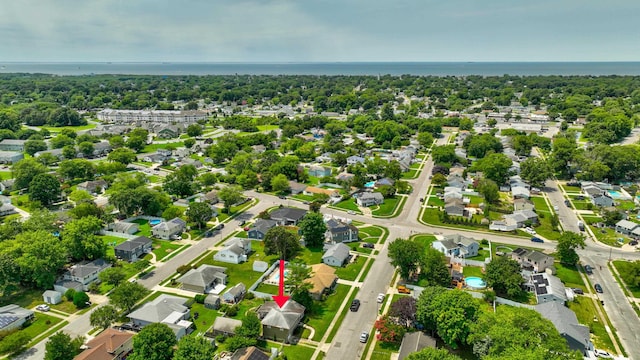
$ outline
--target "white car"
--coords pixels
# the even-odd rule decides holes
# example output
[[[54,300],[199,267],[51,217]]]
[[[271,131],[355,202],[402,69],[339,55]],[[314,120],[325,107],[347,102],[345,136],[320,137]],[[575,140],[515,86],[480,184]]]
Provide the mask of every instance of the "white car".
[[[601,358],[613,358],[608,352],[601,350],[595,349],[594,352],[595,356]]]
[[[377,298],[377,302],[379,303],[383,303],[385,298],[385,295],[381,293],[380,292]]]
[[[36,306],[36,310],[37,310],[41,311],[46,312],[50,310],[50,308],[49,306],[45,304],[41,304],[41,305]]]
[[[362,343],[366,343],[368,339],[369,335],[370,334],[366,331],[362,331],[362,333],[360,335],[359,341]]]
[[[348,214],[353,215],[357,214],[354,212],[356,211],[351,210],[350,211],[349,209]]]
[[[530,227],[526,227],[525,226],[524,231],[532,235],[536,235],[536,231],[532,228]]]

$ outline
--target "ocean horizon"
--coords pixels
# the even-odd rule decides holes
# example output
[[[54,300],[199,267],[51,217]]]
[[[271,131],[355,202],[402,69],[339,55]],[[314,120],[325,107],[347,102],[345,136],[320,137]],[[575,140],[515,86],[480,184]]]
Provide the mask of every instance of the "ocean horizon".
[[[17,73],[63,75],[103,75],[107,74],[120,75],[244,75],[303,75],[328,76],[343,75],[347,76],[408,75],[431,76],[464,76],[468,75],[493,76],[512,75],[516,76],[575,75],[587,76],[626,75],[640,75],[640,62],[290,62],[286,63],[270,62],[240,63],[188,62],[0,62],[0,73]]]

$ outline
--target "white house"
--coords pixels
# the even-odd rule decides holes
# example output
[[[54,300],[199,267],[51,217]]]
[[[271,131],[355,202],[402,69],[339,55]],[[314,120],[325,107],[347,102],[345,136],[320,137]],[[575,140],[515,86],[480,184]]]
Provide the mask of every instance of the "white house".
[[[378,205],[384,203],[384,198],[381,193],[373,192],[363,192],[358,194],[354,195],[356,202],[358,206],[367,207],[374,205]]]
[[[167,325],[171,328],[178,339],[190,333],[193,329],[192,322],[188,321],[191,315],[190,310],[186,305],[189,299],[165,294],[162,295],[150,302],[146,303],[140,308],[132,312],[127,315],[133,324],[142,327],[154,323],[163,323]]]
[[[350,255],[350,248],[346,245],[342,243],[337,243],[330,246],[322,256],[322,261],[323,263],[331,266],[340,267],[344,265],[349,261]]]
[[[476,256],[478,255],[479,245],[474,239],[457,234],[453,235],[446,235],[443,240],[435,241],[432,243],[432,247],[448,257],[459,257],[466,258]]]
[[[238,238],[233,238],[228,242],[224,248],[217,252],[214,256],[214,260],[222,262],[237,264],[247,261],[247,257],[251,250],[251,240],[242,239]]]

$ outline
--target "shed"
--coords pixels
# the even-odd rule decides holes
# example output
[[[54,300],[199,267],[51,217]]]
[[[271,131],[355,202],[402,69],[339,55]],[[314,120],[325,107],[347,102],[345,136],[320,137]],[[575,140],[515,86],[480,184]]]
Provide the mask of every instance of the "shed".
[[[43,301],[46,303],[56,305],[54,304],[58,304],[63,301],[62,300],[62,293],[59,292],[54,290],[48,290],[43,293]]]
[[[261,261],[254,261],[253,266],[253,271],[260,272],[264,272],[267,270],[269,266],[267,262]]]
[[[204,305],[206,308],[213,309],[218,309],[220,305],[220,297],[216,295],[212,294],[208,294],[205,299],[204,301]]]

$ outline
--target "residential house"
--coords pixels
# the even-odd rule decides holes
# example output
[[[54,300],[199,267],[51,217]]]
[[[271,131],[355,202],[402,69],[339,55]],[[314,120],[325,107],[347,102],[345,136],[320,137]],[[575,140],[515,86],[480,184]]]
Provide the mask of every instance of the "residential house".
[[[382,194],[377,192],[362,192],[354,195],[354,197],[358,206],[365,207],[382,204],[384,202],[384,198]]]
[[[24,154],[20,152],[6,151],[0,151],[0,163],[7,164],[13,164],[23,159],[24,158]]]
[[[101,193],[103,189],[104,190],[110,185],[105,181],[101,179],[99,180],[82,182],[75,187],[79,190],[83,190],[89,193],[90,194],[94,194]]]
[[[273,228],[273,227],[277,226],[277,222],[273,220],[265,219],[258,219],[249,230],[247,233],[248,239],[253,239],[262,240],[265,236],[269,229]]]
[[[0,332],[10,331],[16,329],[20,329],[25,322],[29,321],[34,319],[34,311],[26,309],[14,304],[10,304],[2,307],[0,307]]]
[[[517,228],[521,228],[527,226],[528,223],[535,224],[538,222],[538,217],[536,213],[530,210],[520,210],[522,211],[517,211],[511,214],[506,215],[502,218],[506,219],[504,220],[509,219],[516,223]]]
[[[264,339],[289,343],[293,340],[293,334],[295,330],[300,324],[304,316],[305,311],[305,307],[293,300],[288,300],[281,308],[273,301],[267,302],[259,307],[257,312],[263,326],[262,335]]]
[[[220,297],[217,295],[209,293],[205,298],[204,303],[205,308],[216,310],[220,307],[221,301]]]
[[[62,295],[63,294],[58,291],[52,290],[46,290],[43,294],[43,301],[48,304],[58,304],[63,301],[62,300]]]
[[[313,285],[309,291],[312,297],[316,300],[322,300],[323,296],[328,294],[335,289],[338,279],[337,275],[335,275],[335,269],[325,264],[315,264],[311,266],[311,277],[304,281]]]
[[[168,125],[164,125],[159,128],[156,132],[158,138],[165,139],[170,139],[178,137],[180,134],[180,129],[176,126]]]
[[[457,189],[461,191],[465,189],[467,185],[465,180],[462,177],[454,175],[449,175],[447,179],[447,187],[454,189]]]
[[[507,232],[512,231],[514,231],[519,228],[517,221],[513,219],[504,217],[502,220],[496,220],[491,222],[489,226],[490,230]]]
[[[380,179],[375,182],[374,187],[377,188],[381,186],[394,186],[396,181],[390,178],[386,177],[381,179]]]
[[[321,163],[331,162],[332,160],[332,153],[326,152],[316,157],[315,160],[316,162]]]
[[[322,257],[322,262],[325,264],[336,267],[340,267],[348,263],[351,256],[349,246],[348,246],[340,242],[330,246],[325,252]]]
[[[314,195],[321,194],[329,196],[330,200],[333,202],[338,202],[340,201],[342,197],[340,193],[337,189],[327,189],[309,186],[303,190],[304,195],[312,196]]]
[[[443,200],[446,202],[451,200],[456,199],[462,200],[463,198],[462,190],[460,188],[446,187],[445,187],[444,191]]]
[[[561,303],[557,302],[547,302],[535,306],[535,310],[544,318],[551,321],[561,335],[568,343],[570,349],[580,351],[583,355],[587,355],[587,351],[594,349],[593,345],[590,340],[590,331],[588,327],[580,324],[575,313]]]
[[[37,152],[34,155],[36,158],[46,153],[50,154],[60,160],[64,158],[63,154],[62,153],[62,149],[61,148],[57,149],[45,150]]]
[[[191,165],[198,169],[202,168],[203,166],[202,162],[200,160],[189,158],[185,158],[181,160],[182,165]]]
[[[24,152],[24,146],[27,140],[11,139],[3,139],[0,143],[0,151],[20,152]]]
[[[450,216],[468,216],[468,211],[465,210],[465,205],[462,199],[453,198],[446,201],[444,208],[446,214]]]
[[[337,181],[348,182],[350,182],[355,176],[356,175],[349,173],[343,172],[339,174],[338,174],[336,178]]]
[[[629,235],[630,237],[636,240],[640,239],[640,227],[636,227]]]
[[[513,201],[514,209],[514,213],[515,211],[519,211],[526,210],[533,211],[535,210],[535,206],[532,201],[526,198],[518,198]]]
[[[246,286],[242,283],[238,283],[222,295],[222,300],[228,303],[236,303],[240,302],[243,298],[246,292]]]
[[[215,289],[219,285],[225,285],[227,280],[226,268],[204,264],[195,269],[192,269],[177,279],[177,283],[181,283],[181,289],[198,293],[208,293]]]
[[[324,177],[331,176],[332,170],[332,168],[323,166],[315,165],[311,165],[308,171],[309,176],[312,176],[320,178]]]
[[[449,235],[444,236],[443,240],[434,241],[431,246],[448,257],[458,257],[465,258],[477,256],[479,249],[479,244],[473,239],[457,234]]]
[[[327,230],[325,233],[325,237],[327,242],[334,243],[340,243],[358,241],[359,239],[359,232],[358,228],[351,224],[348,224],[338,220],[332,218],[326,221]]]
[[[157,163],[161,163],[169,158],[160,154],[156,152],[157,153],[153,153],[141,155],[138,156],[138,159],[144,162]]]
[[[346,158],[347,164],[348,165],[354,165],[358,163],[363,164],[364,164],[365,160],[365,158],[358,156],[350,156]]]
[[[90,262],[81,263],[71,266],[63,276],[62,281],[66,281],[74,282],[80,284],[83,291],[87,291],[89,284],[97,280],[100,272],[107,268],[111,267],[110,263],[103,259],[97,259]],[[61,281],[59,281],[54,285],[54,289],[63,293],[68,289],[61,290],[63,289],[56,288],[56,285],[62,285]]]
[[[436,347],[436,341],[433,337],[429,336],[422,332],[416,331],[417,332],[406,333],[403,337],[400,348],[399,353],[398,360],[403,360],[413,353],[418,352],[427,347],[434,348]]]
[[[116,258],[130,262],[134,262],[143,257],[153,249],[152,240],[143,236],[139,236],[132,239],[130,239],[118,245],[114,249]]]
[[[229,360],[269,360],[272,358],[254,346],[250,346],[252,347],[247,347],[239,349],[234,352]]]
[[[536,273],[543,272],[548,268],[554,265],[554,258],[541,252],[534,250],[530,250],[522,248],[517,248],[511,252],[511,257],[519,263],[523,268],[531,270]]]
[[[164,221],[156,225],[152,229],[152,235],[157,238],[162,239],[168,240],[178,236],[185,230],[186,226],[186,222],[179,218],[175,218],[169,221]]]
[[[93,153],[94,157],[99,157],[107,155],[112,149],[112,148],[108,141],[101,141],[97,143],[92,144],[94,145],[94,151]]]
[[[640,224],[627,220],[619,220],[615,225],[615,231],[621,234],[626,235],[630,235],[633,231],[634,230],[640,226]]]
[[[614,205],[614,202],[612,198],[606,194],[602,195],[598,195],[591,197],[591,202],[595,205],[599,207],[610,207]]]
[[[139,224],[131,222],[119,221],[117,222],[111,223],[107,225],[107,229],[108,231],[132,235],[139,231]]]
[[[0,206],[0,217],[16,214],[18,213],[13,205],[9,203],[2,203]]]
[[[132,312],[127,315],[133,324],[142,327],[154,323],[164,323],[170,327],[178,339],[190,333],[193,329],[192,322],[188,321],[191,315],[190,310],[187,306],[189,299],[187,298],[164,294],[161,294],[158,298],[146,303],[140,308]]]
[[[513,187],[512,185],[511,190],[511,192],[514,199],[529,199],[531,195],[530,190],[524,187],[520,186]]]
[[[222,335],[228,337],[235,335],[235,329],[242,326],[242,321],[221,316],[216,317],[212,326],[212,332],[214,336]]]
[[[107,328],[98,335],[85,344],[81,353],[74,357],[74,360],[118,360],[125,359],[128,354],[133,350],[133,344],[132,339],[135,334],[112,328]]]
[[[219,251],[214,255],[214,260],[222,262],[237,264],[247,261],[247,257],[251,252],[251,240],[244,239],[238,238],[233,238],[225,244],[225,247]]]
[[[307,185],[306,184],[302,184],[295,181],[289,181],[289,187],[291,194],[296,195],[302,193],[307,187]]]
[[[277,225],[283,226],[292,225],[297,225],[300,220],[307,214],[307,210],[286,207],[282,207],[275,210],[270,213],[270,219],[276,221]]]
[[[539,273],[537,274],[532,274],[528,283],[527,286],[531,288],[535,294],[537,299],[537,303],[540,304],[548,302],[558,302],[563,304],[567,301],[566,290],[561,280],[555,276],[545,273]]]
[[[219,201],[219,199],[217,191],[213,190],[210,191],[204,194],[203,200],[207,203],[213,205],[213,204],[217,204]]]

